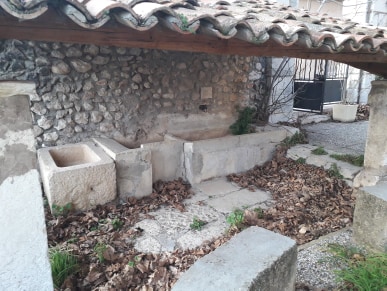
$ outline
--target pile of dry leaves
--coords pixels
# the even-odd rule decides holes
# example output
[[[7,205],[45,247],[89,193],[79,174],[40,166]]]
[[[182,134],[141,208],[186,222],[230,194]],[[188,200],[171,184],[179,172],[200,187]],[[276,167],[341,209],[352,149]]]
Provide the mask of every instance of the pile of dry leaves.
[[[138,200],[132,199],[123,204],[108,204],[86,212],[74,213],[67,213],[54,217],[47,207],[45,211],[49,246],[71,251],[77,256],[80,266],[80,270],[64,282],[60,289],[77,290],[169,290],[177,279],[177,275],[188,268],[199,258],[210,252],[227,240],[227,237],[220,238],[206,244],[202,247],[194,250],[186,251],[177,250],[169,254],[146,254],[135,251],[133,247],[134,237],[141,235],[142,229],[132,227],[142,218],[152,218],[148,213],[157,209],[162,205],[170,205],[184,212],[184,206],[182,202],[193,194],[190,185],[181,180],[154,183],[154,192],[149,196]]]
[[[190,267],[196,260],[212,251],[228,240],[239,230],[235,230],[222,237],[210,242],[206,242],[199,248],[187,251],[176,250],[172,253],[156,254],[148,254],[136,252],[133,247],[134,238],[141,235],[142,229],[132,227],[141,219],[152,218],[148,213],[157,209],[162,205],[171,205],[184,212],[184,200],[192,195],[190,185],[181,180],[169,182],[155,182],[153,194],[140,200],[131,199],[126,203],[117,205],[113,204],[99,206],[95,209],[87,212],[66,214],[54,217],[46,210],[47,231],[50,246],[71,250],[79,259],[81,266],[79,272],[66,280],[60,289],[81,290],[169,290],[180,274]],[[299,244],[307,242],[327,233],[343,228],[351,223],[354,203],[351,188],[343,181],[331,176],[321,168],[309,165],[297,163],[284,157],[285,150],[281,149],[274,159],[263,166],[258,166],[245,173],[229,175],[229,179],[243,187],[253,189],[258,188],[271,191],[274,201],[273,206],[262,213],[251,211],[245,211],[245,225],[258,225],[296,239]]]
[[[241,186],[253,190],[257,188],[266,190],[272,193],[274,201],[274,205],[263,213],[260,219],[258,214],[251,211],[245,211],[245,221],[250,225],[257,225],[295,239],[298,244],[303,244],[321,236],[351,225],[355,200],[352,188],[348,186],[344,180],[339,179],[320,167],[299,163],[284,157],[284,150],[279,150],[275,159],[262,166],[257,166],[245,173],[228,175],[228,179]]]
[[[360,105],[358,106],[356,120],[361,121],[365,120],[369,120],[370,110],[370,106],[365,104],[366,105]]]

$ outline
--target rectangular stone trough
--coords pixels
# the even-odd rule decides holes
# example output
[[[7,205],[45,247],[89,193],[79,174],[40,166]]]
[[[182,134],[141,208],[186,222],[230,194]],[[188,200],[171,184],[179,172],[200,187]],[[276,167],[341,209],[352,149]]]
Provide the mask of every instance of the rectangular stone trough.
[[[64,206],[70,203],[75,210],[89,210],[97,205],[104,204],[116,198],[116,174],[114,161],[107,156],[102,149],[89,142],[73,144],[47,148],[38,149],[38,157],[44,190],[49,202],[51,209],[53,205]]]
[[[152,194],[152,174],[151,153],[150,149],[141,147],[141,148],[130,149],[120,144],[114,140],[106,138],[94,138],[93,140],[113,159],[116,165],[117,187],[118,195],[121,201],[125,201],[130,197],[140,198]]]
[[[271,159],[275,150],[276,145],[286,138],[286,137],[295,133],[296,128],[266,126],[264,127],[257,127],[258,132],[242,135],[230,135],[213,139],[199,140],[184,143],[184,163],[186,179],[192,184],[200,183],[202,181],[216,177],[225,176],[232,173],[236,173],[249,170],[256,165],[260,165]]]
[[[297,258],[297,247],[295,242],[289,238],[262,228],[256,227],[250,227],[237,235],[211,253],[201,258],[192,265],[178,280],[171,291],[201,290],[212,291],[224,291],[239,290],[244,291],[251,290],[274,291],[290,291],[295,289],[296,268]]]

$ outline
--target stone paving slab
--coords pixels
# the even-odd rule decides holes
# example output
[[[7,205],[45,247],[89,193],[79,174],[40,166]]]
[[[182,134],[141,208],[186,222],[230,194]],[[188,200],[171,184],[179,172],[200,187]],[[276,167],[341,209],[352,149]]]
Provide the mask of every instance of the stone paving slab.
[[[242,189],[237,191],[229,193],[223,196],[207,200],[207,204],[222,213],[228,214],[237,209],[246,208],[259,207],[263,208],[267,208],[265,203],[269,201],[271,197],[270,193],[260,190],[253,192],[246,189]]]
[[[186,211],[182,212],[172,207],[165,207],[149,214],[155,219],[145,219],[137,223],[134,227],[139,227],[144,230],[143,235],[136,240],[135,244],[135,248],[140,251],[157,253],[165,251],[170,252],[176,248],[191,249],[201,245],[204,241],[213,239],[222,235],[227,230],[229,226],[226,221],[227,214],[236,209],[251,208],[257,207],[266,208],[271,201],[271,196],[269,192],[260,191],[252,192],[246,189],[241,189],[225,179],[227,178],[220,178],[199,184],[194,187],[195,194],[193,198],[185,201],[186,205]],[[190,226],[195,218],[206,222],[201,231],[191,230]]]
[[[195,185],[197,190],[208,196],[221,196],[229,193],[232,192],[240,190],[241,188],[230,182],[228,182],[226,177],[221,177],[223,178],[219,178],[208,181]]]
[[[361,171],[362,167],[355,166],[351,164],[341,161],[335,159],[330,157],[331,154],[335,154],[336,152],[324,148],[328,155],[316,155],[312,153],[312,149],[313,150],[319,147],[308,144],[301,144],[290,148],[287,153],[287,157],[296,160],[300,158],[304,158],[306,163],[309,164],[315,165],[319,167],[323,167],[325,169],[329,169],[334,162],[336,164],[340,172],[345,179],[352,181],[358,172],[359,173]]]
[[[135,248],[140,251],[157,253],[165,251],[170,252],[176,248],[191,249],[200,245],[206,240],[210,240],[220,236],[225,232],[228,227],[225,216],[207,205],[201,205],[193,204],[187,206],[185,212],[181,212],[173,207],[165,207],[148,214],[153,215],[154,219],[146,219],[137,223],[134,227],[139,227],[144,230],[143,234],[135,243]],[[193,222],[195,218],[207,222],[200,231],[193,230],[189,227]]]

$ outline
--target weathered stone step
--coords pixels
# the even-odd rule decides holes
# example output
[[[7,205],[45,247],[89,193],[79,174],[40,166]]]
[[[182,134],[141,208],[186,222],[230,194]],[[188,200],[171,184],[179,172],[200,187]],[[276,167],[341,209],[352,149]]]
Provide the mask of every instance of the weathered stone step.
[[[217,249],[213,252],[200,259],[189,269],[185,272],[172,288],[173,291],[206,290],[206,291],[249,290],[281,291],[294,290],[296,272],[297,250],[296,244],[292,239],[259,227],[254,226],[243,231],[228,242]]]

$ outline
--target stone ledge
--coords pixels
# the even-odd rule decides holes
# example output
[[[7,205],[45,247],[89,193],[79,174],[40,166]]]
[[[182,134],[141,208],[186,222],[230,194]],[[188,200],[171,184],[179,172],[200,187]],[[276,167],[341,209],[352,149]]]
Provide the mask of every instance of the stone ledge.
[[[375,185],[358,189],[354,214],[353,231],[353,237],[356,242],[364,245],[368,248],[379,252],[383,252],[387,251],[387,182],[386,182]]]
[[[213,291],[224,290],[263,290],[267,291],[290,290],[294,290],[296,273],[297,247],[295,242],[291,239],[259,227],[250,227],[231,239],[231,240],[208,255],[198,260],[190,269],[186,271],[172,288],[173,291],[201,290]]]

